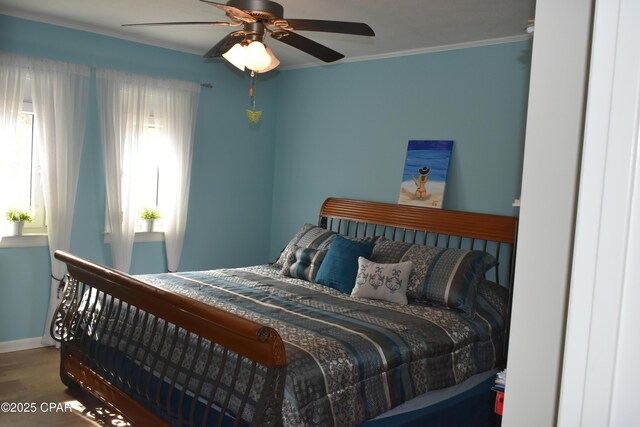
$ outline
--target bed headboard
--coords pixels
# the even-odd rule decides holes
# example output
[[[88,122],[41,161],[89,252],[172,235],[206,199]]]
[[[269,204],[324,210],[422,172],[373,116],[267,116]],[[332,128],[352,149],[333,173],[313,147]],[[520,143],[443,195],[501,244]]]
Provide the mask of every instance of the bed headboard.
[[[512,284],[518,221],[516,217],[438,209],[405,205],[336,198],[327,198],[322,206],[319,218],[319,225],[345,235],[356,237],[383,235],[390,239],[442,247],[484,250],[494,255],[499,262],[498,266],[487,273],[487,278],[507,287]]]

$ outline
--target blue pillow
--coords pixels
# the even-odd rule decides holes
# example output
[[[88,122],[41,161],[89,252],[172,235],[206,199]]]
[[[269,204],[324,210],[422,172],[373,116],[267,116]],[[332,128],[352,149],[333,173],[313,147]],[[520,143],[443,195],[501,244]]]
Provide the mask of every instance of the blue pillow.
[[[338,290],[344,293],[350,294],[355,286],[355,282],[358,271],[358,257],[362,257],[366,258],[370,257],[375,245],[373,242],[351,240],[338,235],[330,246],[316,276],[316,282]]]

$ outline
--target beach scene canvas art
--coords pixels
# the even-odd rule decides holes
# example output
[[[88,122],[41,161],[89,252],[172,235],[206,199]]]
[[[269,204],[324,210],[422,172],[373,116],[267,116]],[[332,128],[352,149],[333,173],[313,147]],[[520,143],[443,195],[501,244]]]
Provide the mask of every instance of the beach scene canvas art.
[[[440,141],[430,140],[411,140],[408,144],[398,203],[425,207],[442,208],[447,177],[453,144],[453,141],[445,140]]]

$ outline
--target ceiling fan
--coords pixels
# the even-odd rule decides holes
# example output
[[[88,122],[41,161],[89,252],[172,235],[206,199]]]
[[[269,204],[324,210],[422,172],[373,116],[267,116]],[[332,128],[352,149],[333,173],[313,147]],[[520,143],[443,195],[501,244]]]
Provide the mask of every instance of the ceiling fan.
[[[374,32],[366,23],[320,20],[283,18],[284,7],[272,0],[230,0],[225,4],[207,0],[199,0],[224,11],[230,22],[207,21],[203,22],[171,22],[124,24],[123,26],[182,25],[196,25],[201,24],[223,26],[243,26],[241,30],[231,32],[204,54],[205,58],[224,57],[240,69],[248,68],[257,72],[266,72],[276,67],[279,63],[269,48],[264,45],[265,32],[272,38],[302,51],[328,63],[344,58],[344,55],[292,31],[314,31],[366,36],[375,36]]]

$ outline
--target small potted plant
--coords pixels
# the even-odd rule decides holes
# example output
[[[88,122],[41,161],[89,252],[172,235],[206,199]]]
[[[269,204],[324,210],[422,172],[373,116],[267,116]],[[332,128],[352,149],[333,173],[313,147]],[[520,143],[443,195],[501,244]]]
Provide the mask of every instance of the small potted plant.
[[[156,208],[152,208],[144,207],[140,214],[140,218],[146,221],[146,232],[153,232],[155,220],[161,219],[160,211]]]
[[[6,211],[6,219],[13,223],[13,235],[18,236],[22,235],[25,222],[33,222],[34,217],[30,211],[14,208]]]

